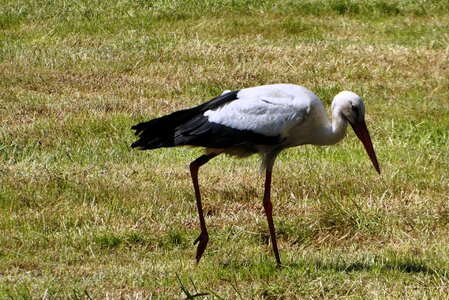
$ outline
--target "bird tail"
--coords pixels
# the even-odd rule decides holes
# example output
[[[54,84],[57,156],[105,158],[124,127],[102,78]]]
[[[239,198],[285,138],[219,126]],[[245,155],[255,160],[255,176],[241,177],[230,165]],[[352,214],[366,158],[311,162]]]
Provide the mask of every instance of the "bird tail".
[[[138,135],[138,140],[131,145],[132,148],[138,148],[142,150],[153,149],[164,147],[173,147],[178,145],[175,138],[177,134],[177,127],[190,118],[193,109],[187,109],[185,110],[178,111],[171,114],[132,126],[131,129],[135,130],[135,135]]]
[[[186,123],[200,117],[207,110],[227,103],[237,99],[238,90],[234,91],[227,91],[221,95],[214,98],[209,101],[195,107],[177,111],[167,115],[145,122],[139,123],[132,127],[139,139],[130,146],[136,148],[140,148],[141,150],[161,148],[162,147],[172,147],[180,145],[185,145],[189,143],[189,139],[184,137],[180,131],[180,128]]]

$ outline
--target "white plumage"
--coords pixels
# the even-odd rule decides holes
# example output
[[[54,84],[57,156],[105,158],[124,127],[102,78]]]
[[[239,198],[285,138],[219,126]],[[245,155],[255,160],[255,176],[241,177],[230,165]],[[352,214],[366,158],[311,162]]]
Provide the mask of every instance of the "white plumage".
[[[208,117],[208,121],[240,130],[248,130],[269,136],[287,135],[289,129],[300,122],[309,111],[313,101],[319,100],[313,93],[303,87],[284,84],[286,85],[273,85],[244,89],[240,90],[237,95],[239,101],[233,101],[215,109],[206,111],[204,115]]]

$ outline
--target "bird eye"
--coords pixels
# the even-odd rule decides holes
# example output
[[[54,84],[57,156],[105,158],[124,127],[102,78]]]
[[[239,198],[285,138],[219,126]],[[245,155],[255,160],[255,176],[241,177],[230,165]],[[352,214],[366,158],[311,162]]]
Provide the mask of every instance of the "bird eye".
[[[352,105],[352,110],[357,117],[359,116],[359,112],[358,107]]]

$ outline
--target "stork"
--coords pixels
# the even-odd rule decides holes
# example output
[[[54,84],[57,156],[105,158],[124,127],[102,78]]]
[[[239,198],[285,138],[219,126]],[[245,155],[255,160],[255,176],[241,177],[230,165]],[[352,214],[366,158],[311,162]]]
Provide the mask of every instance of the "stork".
[[[312,91],[302,86],[290,84],[273,84],[225,92],[209,101],[195,107],[178,111],[149,121],[140,123],[132,127],[139,139],[130,146],[143,150],[186,145],[204,147],[206,152],[190,164],[190,171],[193,183],[201,230],[200,234],[194,242],[197,246],[196,259],[198,263],[206,248],[209,238],[203,213],[198,178],[199,168],[213,158],[220,154],[227,154],[238,157],[247,157],[256,153],[260,155],[265,176],[263,205],[268,224],[273,251],[278,265],[281,264],[272,216],[272,206],[270,194],[273,165],[277,156],[283,149],[306,144],[323,145],[332,145],[342,140],[346,133],[347,125],[349,123],[362,143],[377,172],[380,174],[380,169],[365,121],[365,107],[361,97],[350,91],[342,91],[334,97],[331,108],[332,112],[332,120],[329,119],[323,103]]]

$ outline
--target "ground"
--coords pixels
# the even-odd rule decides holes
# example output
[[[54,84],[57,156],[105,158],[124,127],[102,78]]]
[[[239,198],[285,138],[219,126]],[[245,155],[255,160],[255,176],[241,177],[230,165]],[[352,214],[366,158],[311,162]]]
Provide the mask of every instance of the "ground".
[[[446,298],[449,292],[449,24],[449,5],[444,1],[321,0],[295,1],[254,0],[184,1],[5,1],[0,6],[0,298],[39,298],[228,299],[361,298]],[[200,263],[196,265],[194,240],[200,231],[188,165],[202,150],[189,148],[165,149],[142,152],[129,148],[135,138],[129,128],[138,122],[201,103],[229,89],[280,82],[300,84],[316,92],[328,108],[334,95],[343,90],[351,90],[364,97],[368,124],[382,172],[379,177],[352,130],[344,141],[333,147],[304,146],[282,152],[274,167],[273,184],[274,219],[284,268],[276,268],[262,206],[263,178],[258,172],[258,157],[238,160],[223,156],[215,159],[199,170],[210,243]]]

